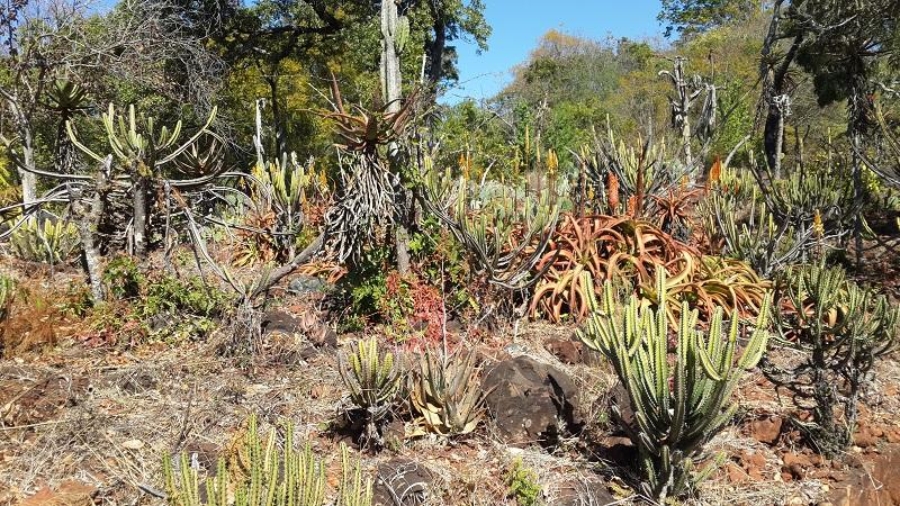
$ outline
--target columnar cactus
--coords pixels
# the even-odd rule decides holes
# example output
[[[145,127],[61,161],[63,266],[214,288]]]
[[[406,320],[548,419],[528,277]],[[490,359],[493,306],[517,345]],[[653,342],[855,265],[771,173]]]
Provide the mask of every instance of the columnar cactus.
[[[395,362],[394,355],[388,352],[382,352],[379,347],[375,337],[356,343],[349,355],[339,357],[340,365],[339,369],[344,385],[348,389],[351,402],[357,407],[366,411],[366,443],[380,445],[381,441],[378,431],[378,424],[387,416],[400,387],[402,376],[402,367]]]
[[[609,359],[628,394],[635,415],[633,424],[624,423],[618,406],[613,406],[613,413],[638,448],[646,475],[645,492],[663,505],[667,496],[686,494],[696,482],[712,471],[712,466],[695,473],[694,463],[702,454],[704,445],[728,423],[735,413],[736,405],[731,403],[731,395],[745,371],[756,366],[761,358],[769,338],[766,328],[770,299],[767,295],[749,340],[737,360],[739,327],[737,318],[733,318],[727,333],[723,326],[723,312],[720,307],[715,311],[706,334],[697,325],[697,310],[692,311],[684,304],[675,341],[675,354],[669,353],[669,322],[664,303],[660,309],[653,309],[648,301],[633,296],[624,307],[617,305],[611,283],[606,283],[600,307],[591,289],[584,290],[594,313],[579,335],[587,346],[602,353]],[[660,269],[657,276],[658,300],[665,301],[666,279]],[[593,286],[590,274],[583,277],[584,288]]]

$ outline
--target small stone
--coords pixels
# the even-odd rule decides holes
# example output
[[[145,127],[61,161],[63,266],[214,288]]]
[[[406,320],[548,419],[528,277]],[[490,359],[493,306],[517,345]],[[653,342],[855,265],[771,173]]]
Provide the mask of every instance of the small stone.
[[[138,450],[142,449],[145,445],[143,441],[136,439],[130,440],[122,443],[122,447],[132,450]]]

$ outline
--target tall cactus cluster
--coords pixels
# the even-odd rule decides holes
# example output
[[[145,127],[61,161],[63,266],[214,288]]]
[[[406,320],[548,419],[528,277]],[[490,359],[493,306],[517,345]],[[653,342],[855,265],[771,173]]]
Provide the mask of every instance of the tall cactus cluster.
[[[90,158],[108,168],[96,175],[104,180],[97,182],[97,186],[106,187],[113,183],[120,184],[125,183],[130,190],[134,252],[140,255],[147,253],[151,240],[150,234],[152,223],[153,192],[165,185],[185,189],[200,185],[213,179],[219,174],[206,174],[194,179],[168,180],[164,171],[167,166],[173,165],[180,156],[196,145],[205,135],[216,137],[209,128],[217,115],[214,107],[205,124],[189,138],[182,140],[182,122],[178,121],[170,130],[166,125],[159,128],[152,116],[144,116],[139,118],[133,105],[128,108],[127,116],[117,113],[114,106],[110,104],[108,111],[101,116],[112,161],[92,150],[81,141],[73,124],[69,121],[67,128],[72,143]],[[213,154],[218,154],[217,148],[212,145]]]
[[[638,449],[646,476],[644,493],[664,504],[667,497],[684,495],[711,471],[712,467],[697,470],[694,465],[703,455],[703,446],[731,420],[737,407],[732,401],[731,395],[746,370],[755,367],[764,353],[769,337],[766,329],[770,300],[768,295],[742,353],[738,349],[739,323],[735,317],[726,328],[721,307],[716,310],[705,333],[697,324],[697,313],[684,305],[675,337],[675,354],[669,353],[670,336],[668,314],[664,306],[654,309],[649,302],[633,296],[623,307],[616,301],[612,284],[606,283],[600,304],[591,290],[586,290],[593,315],[579,335],[586,345],[607,357],[628,393],[629,402],[635,414],[633,424],[623,421],[621,406],[613,406],[613,413]],[[656,277],[659,300],[665,300],[666,280],[661,269]],[[593,287],[590,275],[585,275],[583,286]]]
[[[344,385],[348,389],[351,402],[364,411],[366,427],[365,443],[378,446],[382,444],[379,430],[381,422],[387,417],[401,386],[403,367],[395,359],[392,353],[383,351],[379,348],[377,338],[372,337],[354,344],[348,356],[341,356],[339,369]]]
[[[309,443],[301,449],[294,448],[293,424],[285,423],[283,449],[276,444],[276,434],[273,430],[264,441],[259,437],[256,415],[250,417],[246,437],[237,451],[241,453],[241,469],[229,465],[224,458],[218,461],[215,475],[207,478],[205,494],[200,492],[198,470],[193,468],[186,452],[179,455],[177,470],[170,457],[163,460],[163,469],[168,506],[323,506],[328,503],[343,506],[369,506],[372,499],[372,480],[363,480],[360,464],[351,462],[346,445],[341,445],[341,479],[336,502],[326,502],[326,465],[313,454]]]
[[[858,413],[857,403],[876,360],[897,348],[900,325],[900,308],[883,296],[849,281],[843,269],[809,265],[792,268],[785,273],[782,306],[789,309],[776,314],[781,343],[802,353],[803,361],[791,370],[778,369],[774,364],[767,364],[766,371],[776,382],[788,384],[802,397],[812,399],[815,403],[813,414],[816,425],[810,435],[822,453],[832,455],[841,452],[850,444]]]

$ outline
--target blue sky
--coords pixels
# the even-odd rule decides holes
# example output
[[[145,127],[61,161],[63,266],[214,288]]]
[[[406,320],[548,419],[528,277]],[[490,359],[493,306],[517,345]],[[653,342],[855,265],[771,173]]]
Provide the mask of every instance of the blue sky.
[[[456,41],[459,54],[460,88],[448,91],[443,101],[454,103],[466,97],[479,99],[491,97],[510,81],[510,68],[525,60],[541,36],[550,29],[554,28],[568,33],[602,40],[609,35],[636,39],[661,37],[662,30],[656,18],[660,10],[660,0],[486,0],[486,17],[493,30],[489,43],[489,50],[480,55],[476,55],[476,46],[462,41]]]

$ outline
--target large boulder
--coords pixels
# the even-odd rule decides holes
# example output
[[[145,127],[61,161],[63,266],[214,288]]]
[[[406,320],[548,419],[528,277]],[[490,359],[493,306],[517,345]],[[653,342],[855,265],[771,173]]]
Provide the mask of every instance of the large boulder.
[[[485,376],[483,384],[486,393],[486,404],[496,423],[498,433],[505,443],[516,445],[526,445],[531,443],[554,444],[560,435],[576,432],[583,424],[576,414],[575,404],[576,388],[571,379],[563,372],[553,367],[523,355],[496,364]]]

